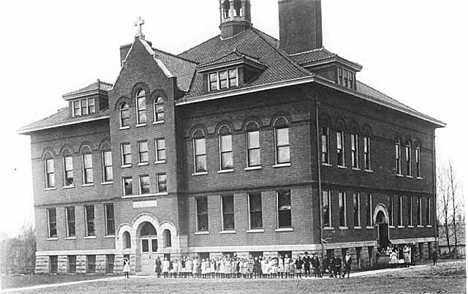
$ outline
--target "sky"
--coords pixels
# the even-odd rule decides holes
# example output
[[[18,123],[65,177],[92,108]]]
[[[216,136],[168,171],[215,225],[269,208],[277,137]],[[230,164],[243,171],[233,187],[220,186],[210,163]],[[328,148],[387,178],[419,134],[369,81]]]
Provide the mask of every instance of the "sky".
[[[0,2],[0,86],[4,112],[0,117],[2,142],[0,151],[3,156],[0,171],[5,185],[0,197],[0,231],[14,236],[23,225],[34,222],[32,180],[29,137],[17,134],[16,130],[24,125],[48,116],[67,105],[62,98],[63,94],[86,86],[99,79],[113,84],[116,80],[120,67],[119,46],[132,42],[136,31],[134,23],[139,16],[145,20],[143,31],[147,40],[152,41],[154,47],[177,54],[219,34],[219,5],[217,0],[194,1],[190,0],[167,1],[157,0],[110,1],[104,0],[59,1],[55,0],[17,0]],[[468,75],[468,46],[466,30],[468,26],[468,0],[439,0],[322,0],[322,17],[325,48],[364,66],[358,76],[359,80],[420,111],[447,123],[447,128],[437,130],[437,162],[441,166],[451,159],[467,196],[468,165],[467,136],[465,110],[467,95],[466,87]],[[252,25],[278,39],[278,5],[276,0],[252,0]]]

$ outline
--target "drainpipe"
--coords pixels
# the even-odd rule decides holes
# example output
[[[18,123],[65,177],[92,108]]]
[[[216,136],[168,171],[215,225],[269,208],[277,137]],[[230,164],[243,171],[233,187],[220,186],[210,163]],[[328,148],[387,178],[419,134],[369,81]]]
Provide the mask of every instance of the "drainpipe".
[[[315,96],[315,115],[316,133],[317,167],[318,192],[319,213],[320,219],[319,223],[320,227],[320,242],[322,254],[322,263],[325,255],[324,253],[325,249],[324,247],[323,220],[322,197],[322,191],[321,168],[321,155],[320,141],[319,118],[319,108],[318,93]]]

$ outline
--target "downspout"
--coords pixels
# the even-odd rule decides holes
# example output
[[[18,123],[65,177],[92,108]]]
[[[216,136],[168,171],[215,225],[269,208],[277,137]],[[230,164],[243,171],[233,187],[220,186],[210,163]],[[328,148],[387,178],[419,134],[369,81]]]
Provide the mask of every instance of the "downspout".
[[[438,243],[439,231],[437,219],[437,175],[436,154],[436,138],[435,134],[436,130],[434,128],[433,143],[432,141],[433,149],[433,192],[434,198],[433,202],[432,221],[435,238],[434,246],[434,250],[439,254],[439,245]],[[431,249],[428,250],[431,251]]]
[[[324,255],[325,247],[324,249],[323,220],[322,197],[322,190],[321,167],[320,137],[319,122],[319,110],[318,93],[315,96],[315,115],[316,133],[317,167],[317,171],[318,193],[319,212],[320,238],[320,242],[322,254],[322,263],[324,259]]]

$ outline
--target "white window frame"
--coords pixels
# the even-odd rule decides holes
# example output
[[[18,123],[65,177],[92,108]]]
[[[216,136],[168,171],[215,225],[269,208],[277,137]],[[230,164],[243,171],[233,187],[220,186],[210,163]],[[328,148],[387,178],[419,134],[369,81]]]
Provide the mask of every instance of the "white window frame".
[[[136,105],[137,125],[146,125],[148,119],[147,116],[146,112],[147,108],[146,104],[147,100],[146,95],[146,90],[142,89],[141,89],[139,90],[138,90],[135,97]],[[143,108],[140,108],[140,105],[139,100],[142,100],[140,99],[144,99]],[[143,121],[142,119],[144,113],[145,120]]]
[[[194,172],[194,174],[207,174],[208,167],[207,164],[207,157],[206,146],[207,140],[206,142],[206,137],[203,131],[199,130],[197,130],[194,134],[198,132],[199,132],[204,136],[200,137],[193,137],[192,141],[193,151]],[[197,146],[196,141],[198,140],[203,140],[205,148],[204,153],[202,153],[198,154]],[[198,157],[204,157],[205,170],[198,170]]]
[[[346,192],[345,192],[342,191],[338,193],[339,203],[339,215],[340,219],[339,222],[340,228],[348,228],[347,219],[347,197]],[[343,208],[343,212],[344,224],[341,223],[341,207]]]
[[[235,212],[235,208],[234,195],[232,194],[230,195],[221,195],[221,228],[223,232],[235,231],[236,229]],[[233,205],[233,209],[232,213],[233,217],[233,224],[234,222],[233,228],[230,228],[226,229],[225,226],[225,214],[228,214],[224,212],[223,207],[225,197],[231,197],[232,199]]]
[[[116,227],[115,226],[115,208],[113,203],[105,203],[104,206],[105,227],[105,233],[107,237],[110,236],[115,236]],[[113,227],[114,232],[113,233],[109,233],[109,229],[108,222],[109,221],[112,220],[114,229]],[[113,217],[114,218],[110,219],[108,217],[108,207],[112,206]]]
[[[346,163],[345,158],[346,158],[345,153],[345,134],[343,130],[339,130],[336,134],[337,134],[337,166],[340,167],[346,167]],[[339,164],[339,160],[338,160],[340,157],[339,151],[341,150],[341,154],[342,164]],[[341,149],[340,146],[340,142],[341,144]]]
[[[133,177],[129,176],[125,176],[123,177],[122,178],[122,193],[123,197],[130,196],[134,194],[133,191]],[[131,185],[131,192],[130,194],[126,194],[125,184],[125,180],[127,179],[130,179]]]
[[[351,167],[356,170],[359,169],[359,136],[356,131],[355,133],[351,134]]]
[[[130,126],[130,107],[128,103],[125,102],[121,104],[119,108],[119,114],[120,128],[122,129],[129,128]],[[125,119],[123,116],[124,111],[127,115],[127,116]],[[124,119],[127,123],[125,125],[124,121]]]
[[[408,214],[408,227],[412,227],[414,226],[413,221],[413,204],[412,197],[410,196],[408,196]]]
[[[73,155],[71,154],[67,154],[63,156],[64,177],[63,181],[64,183],[64,187],[70,188],[68,187],[74,187],[74,176],[73,159]],[[68,174],[70,171],[72,176],[71,179],[72,179],[72,183],[68,185],[67,182]],[[67,169],[67,158],[70,158],[71,162],[71,170]]]
[[[246,131],[246,166],[249,168],[256,168],[261,167],[261,153],[260,136],[260,132],[257,126],[257,130],[250,130]],[[259,163],[257,164],[252,164],[252,166],[250,162],[251,156],[251,151],[256,151],[254,150],[258,150],[259,156]],[[250,136],[251,133],[257,133],[258,141],[258,147],[252,147]]]
[[[157,183],[157,194],[168,194],[168,181],[167,174],[165,173],[157,173],[156,176],[157,180],[156,185]],[[161,178],[163,175],[165,178],[166,191],[161,191],[160,187],[160,183],[162,183]]]
[[[195,197],[195,202],[196,218],[196,228],[197,232],[209,232],[209,208],[208,197],[206,196],[203,196],[199,197]],[[205,230],[201,230],[199,226],[199,216],[202,215],[206,215],[204,214],[199,213],[198,208],[198,202],[200,198],[204,198],[206,201],[206,206],[207,224],[207,229]]]
[[[102,175],[103,183],[112,183],[113,181],[113,170],[112,151],[110,150],[103,150],[101,151],[102,165]],[[106,162],[106,153],[109,153],[110,155],[110,163],[108,162]],[[111,179],[107,179],[109,178],[109,173],[107,172],[107,168],[110,168],[112,176],[112,178]]]
[[[138,151],[138,164],[141,165],[145,165],[149,164],[149,147],[148,142],[147,140],[137,141]],[[145,161],[143,160],[144,154],[147,157]],[[145,150],[143,150],[144,148],[142,147],[146,147]]]
[[[329,127],[323,126],[322,125],[321,132],[321,161],[323,165],[330,165],[330,139],[329,137],[330,131]]]
[[[96,226],[95,209],[94,205],[86,205],[84,206],[85,220],[85,237],[96,237]],[[88,226],[89,220],[88,210],[86,209],[89,207],[93,207],[93,220],[92,218],[93,224],[93,230],[94,230],[92,234],[90,234]]]
[[[66,237],[69,238],[76,238],[76,210],[74,206],[67,206],[66,208],[65,206],[66,230]],[[74,235],[70,235],[70,218],[68,209],[71,208],[72,208],[74,212],[74,217],[73,222],[75,234]]]
[[[367,193],[366,196],[366,205],[367,203],[368,207],[366,207],[366,227],[368,228],[372,228],[374,227],[373,216],[373,194],[371,193]]]
[[[165,163],[166,161],[166,145],[165,138],[156,138],[155,141],[155,155],[156,159],[155,163]],[[160,156],[160,152],[162,152],[164,154],[164,158],[160,158],[163,156]],[[162,149],[161,146],[160,142],[162,142],[164,145]]]
[[[324,229],[331,229],[333,228],[332,207],[332,202],[331,191],[329,190],[323,190],[322,193],[322,207],[323,217],[324,221],[327,217],[328,221],[328,226],[325,226],[325,221],[323,225],[324,227]],[[325,206],[323,205],[325,204],[324,201],[325,196],[326,196],[328,204],[328,216],[326,216],[324,211],[323,211]]]
[[[289,137],[289,126],[285,126],[287,127],[276,127],[274,128],[275,146],[275,165],[279,166],[284,165],[290,165],[291,163],[291,155],[290,150],[291,152],[291,147]],[[288,138],[288,142],[287,144],[279,145],[278,138],[278,133],[280,129],[285,129],[287,130]],[[281,148],[287,148],[288,150],[288,154],[289,160],[285,162],[279,162],[279,149]]]
[[[229,129],[229,133],[221,134],[220,132],[218,135],[218,140],[219,160],[219,170],[222,171],[231,171],[234,169],[233,138],[232,133],[228,126],[227,128]],[[232,163],[231,167],[225,166],[227,167],[223,167],[223,155],[226,155],[225,154],[230,155]],[[222,150],[224,149],[223,142],[223,138],[226,137],[230,142],[231,148],[226,150]],[[226,127],[224,126],[219,129],[225,128]]]
[[[256,230],[262,230],[264,229],[263,214],[263,199],[262,194],[261,192],[258,192],[254,193],[249,193],[247,194],[248,202],[248,217],[249,227],[249,231]],[[251,214],[252,214],[251,207],[251,199],[252,195],[261,197],[260,198],[260,209],[261,216],[262,226],[258,228],[252,228],[251,224],[252,226],[251,219],[252,221]],[[259,211],[254,211],[257,212]]]
[[[360,193],[356,192],[354,192],[353,195],[353,222],[354,228],[361,228],[361,202]],[[354,206],[355,202],[355,198],[356,199],[357,209],[357,225],[355,225],[355,220],[356,214]]]
[[[83,152],[82,156],[83,176],[83,185],[93,185],[94,183],[94,179],[93,160],[93,155],[91,150],[89,148],[89,152]],[[89,166],[86,165],[86,157],[89,156],[90,156],[91,159],[90,160],[91,165]],[[91,170],[91,178],[93,179],[89,179],[87,172],[87,171]]]
[[[230,68],[223,70],[208,73],[207,77],[208,81],[208,90],[209,92],[221,90],[225,90],[231,88],[238,87],[239,85],[239,74],[237,66],[236,68]],[[222,79],[226,81],[226,87],[222,88],[221,87],[221,73],[226,73],[226,79]],[[233,83],[231,83],[231,79],[232,80],[236,81]],[[216,78],[217,79],[211,79],[212,76]],[[212,86],[216,84],[216,88]]]
[[[132,165],[132,161],[131,144],[128,142],[123,142],[125,143],[121,143],[121,161],[122,167],[127,167]],[[125,153],[125,146],[129,146],[129,153]],[[129,155],[129,163],[127,163],[125,157],[127,155]]]
[[[408,140],[405,145],[406,165],[406,176],[408,177],[412,177],[412,146],[410,141]]]
[[[292,191],[290,190],[278,190],[280,191],[276,191],[276,203],[277,211],[276,209],[277,215],[277,227],[276,231],[287,230],[292,230],[293,228],[293,223],[292,204]],[[280,218],[279,195],[279,194],[283,192],[285,192],[289,193],[289,209],[283,209],[285,210],[289,210],[290,214],[290,221],[291,225],[288,227],[280,227]]]
[[[164,123],[165,119],[165,114],[164,99],[160,96],[159,96],[155,98],[153,104],[153,110],[154,108],[153,115],[154,115],[153,122],[155,124]],[[158,111],[161,104],[162,106],[162,111]],[[159,114],[162,114],[162,118],[161,119]]]
[[[44,161],[45,184],[45,189],[54,189],[56,188],[55,175],[55,163],[53,158],[51,154],[50,153],[45,156]],[[49,165],[52,167],[52,170],[49,170]],[[51,164],[49,164],[48,165],[48,161],[51,161]]]
[[[399,176],[403,175],[402,174],[401,156],[401,141],[398,137],[395,144],[395,148],[396,170],[396,174]]]
[[[371,137],[369,136],[365,136],[363,137],[364,151],[364,169],[368,171],[371,171],[372,169],[371,150]]]
[[[151,182],[149,174],[144,174],[146,175],[140,175],[139,178],[139,195],[147,195],[151,194]],[[149,178],[148,179],[148,193],[143,193],[142,179],[145,177]]]
[[[57,219],[57,209],[54,207],[50,208],[47,208],[46,211],[47,217],[48,239],[53,239],[51,240],[58,239]],[[55,211],[55,236],[52,235],[52,226],[50,211],[53,210]]]
[[[416,176],[419,180],[420,179],[422,178],[421,165],[421,148],[419,143],[417,144],[416,145],[416,153],[415,157],[416,165]]]

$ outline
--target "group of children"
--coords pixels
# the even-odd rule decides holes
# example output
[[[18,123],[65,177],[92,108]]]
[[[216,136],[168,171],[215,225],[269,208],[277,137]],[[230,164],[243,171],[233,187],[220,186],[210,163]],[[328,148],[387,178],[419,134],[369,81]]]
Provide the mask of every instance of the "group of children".
[[[276,257],[260,257],[240,258],[235,255],[231,256],[227,255],[217,257],[213,259],[205,258],[199,259],[197,255],[192,258],[186,257],[180,259],[168,260],[166,256],[162,262],[158,257],[155,262],[155,271],[158,277],[170,278],[201,278],[203,279],[212,278],[292,278],[313,277],[320,278],[328,269],[331,277],[344,277],[347,272],[348,276],[351,268],[351,258],[348,253],[344,259],[344,266],[345,270],[341,276],[341,261],[340,257],[331,259],[325,257],[323,271],[321,271],[320,262],[316,253],[311,256],[306,251],[303,257],[299,255],[295,258],[284,255],[280,255]],[[339,271],[337,272],[337,265],[339,261]]]

